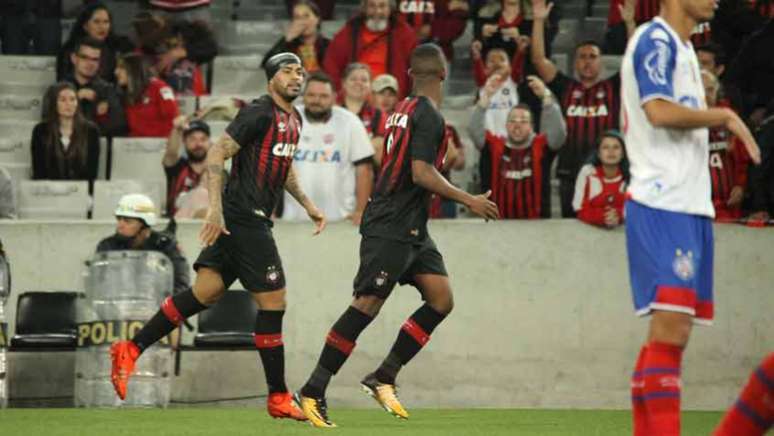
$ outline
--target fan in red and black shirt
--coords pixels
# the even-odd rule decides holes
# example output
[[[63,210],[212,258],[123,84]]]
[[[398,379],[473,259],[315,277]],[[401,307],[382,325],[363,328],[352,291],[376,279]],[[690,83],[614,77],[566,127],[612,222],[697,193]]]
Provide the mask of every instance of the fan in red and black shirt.
[[[623,136],[617,131],[612,131],[605,132],[600,138],[597,151],[590,163],[583,166],[579,173],[575,188],[576,189],[573,205],[579,219],[589,224],[602,227],[613,228],[623,223],[624,219],[623,209],[626,198],[626,186],[629,176]]]
[[[441,47],[450,63],[453,58],[453,42],[464,33],[467,22],[469,6],[467,0],[397,0],[398,11],[409,25],[415,30],[418,42],[437,42]]]
[[[162,162],[167,178],[167,213],[170,217],[174,216],[179,206],[178,201],[181,195],[198,187],[206,168],[206,156],[211,144],[209,127],[203,120],[189,120],[188,116],[182,115],[175,119]],[[185,156],[180,155],[181,146],[185,147]]]
[[[442,256],[427,232],[428,206],[431,192],[467,205],[473,213],[488,219],[497,219],[496,205],[486,199],[485,195],[473,196],[452,186],[440,173],[445,155],[445,122],[437,108],[442,100],[442,82],[446,75],[445,58],[441,49],[433,44],[424,44],[417,47],[411,55],[411,73],[414,89],[413,96],[400,101],[388,119],[386,147],[377,184],[365,211],[361,225],[360,267],[354,282],[354,300],[330,330],[316,368],[300,392],[302,402],[312,424],[319,427],[334,427],[326,415],[325,391],[333,375],[337,374],[353,350],[357,338],[373,319],[397,284],[412,284],[421,292],[425,302],[403,325],[393,346],[384,362],[375,372],[365,376],[361,384],[393,414],[407,419],[408,414],[394,398],[397,373],[425,346],[433,331],[452,309],[452,294]],[[383,399],[386,393],[393,401],[386,403]]]
[[[236,279],[251,292],[259,307],[256,317],[254,341],[260,355],[269,391],[268,412],[272,417],[306,420],[302,411],[294,405],[285,383],[282,326],[285,304],[285,278],[281,261],[272,234],[270,217],[283,188],[302,204],[320,232],[325,227],[325,217],[303,193],[291,166],[301,127],[300,116],[291,103],[300,93],[304,78],[301,60],[294,54],[285,52],[274,56],[266,64],[269,93],[242,108],[223,136],[207,153],[210,207],[199,239],[205,246],[194,266],[197,276],[193,290],[179,293],[165,300],[156,315],[129,341],[119,341],[112,346],[112,380],[119,397],[124,398],[134,363],[142,351],[177,327],[183,320],[217,302]],[[224,159],[234,158],[228,188],[221,194]]]
[[[550,95],[545,93],[545,85],[535,78],[531,85],[540,98],[548,97],[541,111],[540,132],[534,132],[534,124],[529,106],[522,104],[516,106],[510,110],[506,121],[507,139],[496,137],[490,138],[489,145],[491,156],[491,178],[492,198],[497,204],[502,218],[511,219],[533,219],[550,217],[550,179],[551,151],[556,151],[564,144],[566,136],[566,128],[560,108]]]
[[[748,178],[748,169],[750,158],[742,142],[735,137],[723,126],[717,126],[709,129],[709,165],[712,188],[712,200],[718,221],[733,221],[742,217],[741,207]],[[720,86],[716,77],[710,72],[703,69],[701,73],[708,107],[728,107],[727,103],[718,101]]]
[[[360,118],[368,134],[375,151],[374,158],[377,164],[380,162],[385,133],[385,123],[387,115],[379,109],[373,106],[370,101],[371,91],[371,70],[367,65],[360,63],[353,63],[348,65],[343,74],[342,81],[342,91],[339,100],[341,105]]]
[[[578,80],[561,73],[545,55],[544,46],[544,22],[548,12],[543,0],[535,2],[533,31],[532,60],[538,73],[557,97],[563,110],[567,126],[567,142],[558,155],[557,177],[560,181],[560,203],[563,218],[574,217],[572,202],[575,191],[574,187],[579,170],[594,149],[598,137],[605,131],[618,128],[620,112],[620,75],[617,73],[605,79],[601,77],[602,67],[600,46],[593,41],[581,42],[575,49],[574,70]]]

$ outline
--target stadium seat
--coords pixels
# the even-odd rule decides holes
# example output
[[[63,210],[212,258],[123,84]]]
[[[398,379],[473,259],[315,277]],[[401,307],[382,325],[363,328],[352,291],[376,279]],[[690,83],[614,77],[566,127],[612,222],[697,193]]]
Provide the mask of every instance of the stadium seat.
[[[578,19],[574,18],[569,18],[567,19],[561,19],[559,23],[559,30],[553,42],[553,52],[561,53],[562,52],[571,52],[579,41],[578,37],[579,33],[580,23]]]
[[[56,78],[56,58],[47,56],[0,56],[0,77],[4,78],[0,84],[0,94],[14,94],[21,95],[42,96],[46,88],[55,82]]]
[[[2,163],[1,165],[8,171],[13,181],[16,183],[17,189],[19,188],[19,183],[24,180],[30,180],[31,176],[31,166],[29,163],[23,164],[19,164],[9,163],[11,164]]]
[[[592,40],[602,44],[607,27],[607,17],[600,17],[596,16],[594,17],[587,17],[583,19],[581,36],[583,40]]]
[[[7,120],[40,121],[41,117],[42,94],[32,96],[15,94],[7,92],[0,92],[0,119]]]
[[[11,350],[74,350],[77,341],[76,330],[76,302],[79,294],[75,292],[25,292],[18,295],[15,329],[15,333],[11,340]]]
[[[243,290],[226,291],[222,298],[212,307],[198,315],[198,332],[194,338],[194,347],[199,348],[224,348],[228,349],[241,348],[254,348],[253,334],[257,309],[251,294]]]
[[[93,202],[92,219],[112,219],[117,204],[120,198],[124,195],[134,193],[142,193],[149,196],[156,205],[164,204],[162,198],[165,194],[165,186],[157,182],[138,180],[118,180],[114,179],[109,181],[101,180],[95,181],[93,192]]]
[[[14,164],[25,164],[29,165],[31,162],[31,149],[30,142],[32,129],[36,123],[33,121],[12,121],[4,120],[0,122],[0,165],[11,163]]]
[[[558,70],[562,72],[562,73],[571,77],[573,76],[572,69],[571,65],[569,64],[568,55],[565,53],[554,53],[551,57],[552,62],[554,63]]]
[[[198,97],[194,96],[178,96],[177,98],[178,106],[180,114],[189,115],[194,113],[198,108]]]
[[[62,220],[85,219],[89,211],[91,200],[87,181],[22,180],[19,184],[19,217],[23,219],[41,219]]]
[[[261,66],[262,56],[258,55],[250,55],[246,56],[219,56],[215,58],[214,63],[213,81],[211,93],[221,95],[263,95],[266,91],[266,79],[265,74]]]
[[[610,55],[602,55],[603,71],[604,78],[618,72],[620,69],[622,60],[622,56]]]
[[[110,180],[140,180],[153,186],[157,185],[166,186],[166,176],[162,164],[162,160],[166,145],[167,138],[114,138],[112,144],[112,158]],[[161,202],[156,204],[163,210],[165,206],[165,195],[161,195]]]
[[[211,135],[210,136],[213,142],[218,140],[222,136],[230,122],[226,121],[209,121],[208,124],[210,128]]]

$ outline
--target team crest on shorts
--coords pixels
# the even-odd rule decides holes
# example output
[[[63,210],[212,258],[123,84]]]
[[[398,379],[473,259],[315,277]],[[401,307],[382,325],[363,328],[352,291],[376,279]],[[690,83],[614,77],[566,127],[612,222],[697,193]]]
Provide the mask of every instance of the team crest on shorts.
[[[374,280],[374,284],[375,286],[380,288],[384,286],[387,282],[388,278],[388,273],[384,271],[381,271],[376,277]]]
[[[281,276],[281,272],[277,267],[277,266],[272,265],[267,268],[266,279],[268,283],[274,284],[278,282]]]
[[[682,280],[686,281],[692,278],[695,275],[694,258],[692,251],[683,252],[681,249],[677,249],[675,258],[673,262],[673,271]]]

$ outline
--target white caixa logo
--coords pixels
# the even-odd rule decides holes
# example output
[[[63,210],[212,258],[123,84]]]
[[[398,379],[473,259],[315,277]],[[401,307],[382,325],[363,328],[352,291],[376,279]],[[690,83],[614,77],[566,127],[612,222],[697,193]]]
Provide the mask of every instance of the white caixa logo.
[[[283,157],[292,157],[295,153],[296,147],[297,149],[297,144],[293,143],[276,143],[272,149],[272,153],[276,156]]]

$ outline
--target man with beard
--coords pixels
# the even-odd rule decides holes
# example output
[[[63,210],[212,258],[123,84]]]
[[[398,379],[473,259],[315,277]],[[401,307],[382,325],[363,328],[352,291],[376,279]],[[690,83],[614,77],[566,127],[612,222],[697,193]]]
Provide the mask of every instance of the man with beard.
[[[75,86],[81,110],[85,117],[99,126],[100,132],[103,136],[124,136],[128,130],[125,112],[114,86],[99,77],[99,72],[102,49],[102,43],[92,38],[85,38],[77,43],[71,56],[73,67],[72,75],[64,77],[63,80],[71,83]]]
[[[254,337],[268,386],[267,410],[270,416],[277,418],[306,419],[293,401],[286,385],[282,325],[286,304],[285,274],[273,236],[271,217],[284,188],[302,205],[315,225],[314,235],[320,233],[326,225],[325,217],[305,194],[291,165],[301,130],[300,116],[291,103],[300,94],[305,74],[300,57],[286,52],[270,57],[265,66],[268,83],[268,94],[243,107],[227,128],[225,133],[210,149],[207,154],[209,208],[199,238],[204,248],[194,265],[197,275],[192,290],[179,293],[163,302],[160,309],[131,340],[115,342],[110,349],[112,364],[111,380],[120,399],[126,399],[128,381],[142,352],[178,326],[185,319],[214,305],[237,278],[245,289],[251,292],[259,308],[256,318]],[[223,189],[224,160],[234,158],[227,188]]]
[[[308,78],[303,96],[303,105],[298,108],[302,115],[303,126],[299,143],[294,158],[294,167],[298,175],[300,185],[314,203],[319,205],[330,222],[347,218],[358,226],[373,186],[373,173],[372,166],[374,151],[365,128],[357,116],[343,107],[335,105],[334,91],[331,79],[323,73],[317,71]],[[290,196],[286,193],[282,218],[288,220],[306,219],[306,214],[300,206],[290,200]]]
[[[337,91],[340,87],[342,74],[349,63],[358,62],[369,66],[373,78],[386,73],[397,77],[400,89],[398,93],[401,99],[407,95],[409,81],[408,72],[409,56],[417,43],[414,31],[397,12],[393,10],[390,0],[362,0],[360,13],[348,21],[342,29],[337,32],[327,49],[323,65],[324,71],[329,74],[335,85]]]
[[[178,207],[177,202],[179,196],[197,187],[206,168],[206,156],[211,144],[210,137],[210,128],[204,121],[198,120],[189,121],[189,116],[182,115],[174,120],[173,129],[168,140],[166,150],[162,161],[167,177],[167,210],[168,216],[174,216]],[[185,145],[185,156],[180,155],[181,144]]]

